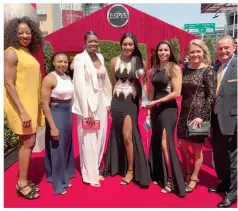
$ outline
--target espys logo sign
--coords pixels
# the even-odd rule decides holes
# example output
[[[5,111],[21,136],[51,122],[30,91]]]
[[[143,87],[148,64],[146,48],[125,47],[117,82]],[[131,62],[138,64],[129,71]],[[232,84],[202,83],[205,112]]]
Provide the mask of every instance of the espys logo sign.
[[[108,10],[107,17],[109,23],[114,27],[115,27],[119,28],[124,26],[128,23],[129,19],[129,13],[128,9],[124,6],[120,4],[115,4]]]

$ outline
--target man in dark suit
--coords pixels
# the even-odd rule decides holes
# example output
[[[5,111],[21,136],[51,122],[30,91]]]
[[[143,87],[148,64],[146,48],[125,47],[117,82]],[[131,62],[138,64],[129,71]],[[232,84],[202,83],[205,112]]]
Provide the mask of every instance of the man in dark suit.
[[[218,193],[225,192],[225,198],[216,206],[221,207],[230,207],[237,198],[237,58],[235,54],[235,48],[232,37],[226,35],[220,39],[217,43],[217,53],[219,60],[219,64],[215,65],[214,69],[217,73],[217,82],[216,101],[214,106],[214,110],[212,114],[212,119],[213,137],[212,144],[214,151],[214,155],[215,169],[220,182],[215,188],[209,188],[209,192],[214,192]]]

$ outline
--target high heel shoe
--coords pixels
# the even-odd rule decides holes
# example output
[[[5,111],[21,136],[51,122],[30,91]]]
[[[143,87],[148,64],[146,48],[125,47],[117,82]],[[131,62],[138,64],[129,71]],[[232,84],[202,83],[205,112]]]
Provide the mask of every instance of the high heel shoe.
[[[172,178],[169,177],[166,185],[161,191],[161,193],[165,193],[164,194],[173,192],[174,191]]]
[[[195,186],[193,187],[189,186],[189,183],[186,187],[186,192],[189,193],[194,192],[192,191],[196,188],[199,181],[199,179],[196,180],[190,179],[190,183],[191,181],[195,182]]]
[[[132,176],[132,178],[129,182],[124,179],[122,179],[122,182],[121,180],[120,185],[124,186],[127,185],[128,185],[132,182],[133,178]],[[132,171],[132,172],[134,171],[129,169],[126,171]]]
[[[28,183],[26,183],[28,184],[23,187],[20,187],[18,183],[17,186],[17,187],[16,191],[18,196],[21,197],[26,198],[24,199],[31,200],[38,199],[40,196],[37,192],[35,188],[33,187]],[[21,191],[27,187],[30,187],[31,189],[27,194],[23,194]]]
[[[189,183],[191,179],[192,173],[186,173],[185,184],[186,187]],[[188,178],[189,176],[189,180]]]

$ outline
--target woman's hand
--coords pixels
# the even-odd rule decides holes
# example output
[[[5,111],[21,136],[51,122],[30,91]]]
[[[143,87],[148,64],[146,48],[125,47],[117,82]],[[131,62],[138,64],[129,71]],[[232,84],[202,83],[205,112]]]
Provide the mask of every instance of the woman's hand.
[[[201,128],[201,123],[204,121],[200,118],[196,118],[193,120],[192,121],[189,125],[193,125],[193,129],[197,129],[198,127]]]
[[[51,131],[50,131],[52,139],[55,140],[59,140],[60,136],[59,138],[59,130],[55,127],[51,128]]]
[[[147,104],[146,108],[148,109],[152,109],[154,106],[158,104],[158,102],[156,101],[152,101],[148,104]]]
[[[94,118],[93,114],[91,110],[89,110],[88,113],[88,117],[86,118],[86,122],[91,125],[95,124],[94,123]]]
[[[21,114],[20,113],[21,122],[22,120],[23,127],[30,127],[31,125],[31,117],[27,114],[29,113],[25,112]]]

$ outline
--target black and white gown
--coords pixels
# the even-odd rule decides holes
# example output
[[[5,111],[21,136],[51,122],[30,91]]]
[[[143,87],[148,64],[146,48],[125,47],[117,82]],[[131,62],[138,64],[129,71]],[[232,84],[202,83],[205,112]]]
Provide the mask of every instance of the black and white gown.
[[[132,123],[132,136],[134,156],[134,165],[133,169],[134,173],[134,178],[135,182],[142,186],[148,186],[150,182],[150,177],[148,163],[143,146],[139,129],[138,125],[139,105],[139,91],[141,88],[139,81],[136,77],[134,72],[132,68],[131,62],[125,63],[118,57],[115,68],[115,75],[116,83],[112,100],[111,105],[111,112],[112,122],[110,134],[110,138],[108,144],[106,155],[105,164],[104,168],[102,172],[103,175],[113,176],[118,174],[124,177],[127,171],[128,167],[126,151],[124,143],[122,130],[123,126],[123,122],[126,116],[130,116]]]

